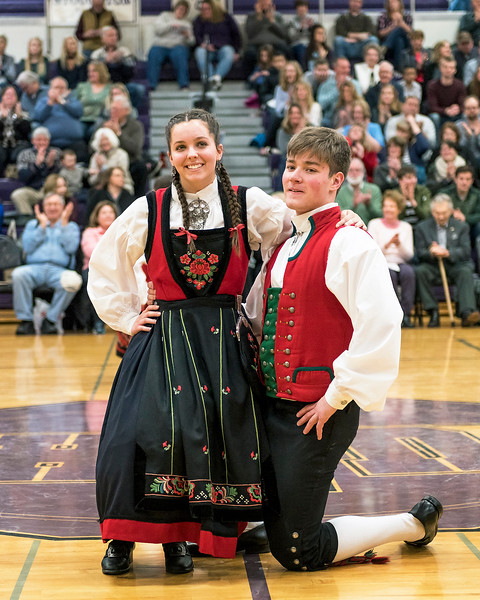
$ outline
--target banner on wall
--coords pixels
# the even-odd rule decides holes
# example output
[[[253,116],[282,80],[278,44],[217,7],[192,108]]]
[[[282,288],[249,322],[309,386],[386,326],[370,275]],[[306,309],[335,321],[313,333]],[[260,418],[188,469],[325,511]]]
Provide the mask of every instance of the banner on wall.
[[[77,24],[82,12],[92,6],[92,0],[47,0],[49,25],[54,26],[73,26]],[[105,0],[105,8],[113,11],[117,20],[121,22],[136,22],[136,0]]]

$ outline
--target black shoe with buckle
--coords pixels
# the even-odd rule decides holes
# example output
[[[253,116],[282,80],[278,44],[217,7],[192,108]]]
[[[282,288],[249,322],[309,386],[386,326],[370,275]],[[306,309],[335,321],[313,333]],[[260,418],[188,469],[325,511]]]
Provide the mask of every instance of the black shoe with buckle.
[[[269,543],[264,524],[262,524],[241,534],[238,539],[237,544],[237,552],[243,551],[247,554],[258,554],[271,552],[270,551]]]
[[[428,545],[436,536],[438,529],[438,522],[443,513],[443,507],[439,500],[432,496],[427,495],[408,512],[421,522],[425,530],[425,536],[419,540],[405,543],[418,547]]]
[[[133,560],[133,551],[136,543],[127,541],[111,540],[101,564],[103,573],[107,575],[120,575],[128,572],[131,568]]]
[[[194,567],[193,561],[188,548],[186,542],[174,542],[172,543],[164,543],[163,546],[165,557],[165,568],[168,573],[173,574],[183,574],[191,572]]]
[[[42,322],[41,326],[40,333],[46,335],[54,335],[58,333],[57,326],[46,318]]]

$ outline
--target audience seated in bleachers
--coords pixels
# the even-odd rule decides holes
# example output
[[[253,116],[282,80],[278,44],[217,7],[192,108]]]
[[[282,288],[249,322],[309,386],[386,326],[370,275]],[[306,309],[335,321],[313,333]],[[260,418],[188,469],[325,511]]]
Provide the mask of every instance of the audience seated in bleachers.
[[[144,127],[141,121],[131,116],[132,108],[128,99],[124,96],[117,96],[110,102],[110,114],[109,118],[102,122],[100,127],[111,129],[117,137],[121,148],[127,153],[129,160],[129,171],[134,184],[135,195],[136,197],[144,195],[146,191],[147,177],[147,170],[143,154],[144,138],[145,136]]]
[[[105,64],[108,70],[110,77],[110,81],[114,83],[119,82],[125,84],[130,94],[132,105],[138,108],[141,104],[145,96],[146,91],[144,85],[137,82],[132,81],[135,71],[136,63],[136,59],[130,49],[125,46],[119,46],[118,30],[112,26],[107,26],[102,29],[102,47],[92,52],[91,57],[91,61],[98,61]]]
[[[32,116],[33,120],[48,129],[50,133],[50,141],[52,145],[61,149],[70,148],[74,149],[81,162],[88,160],[88,150],[84,138],[84,131],[81,120],[84,110],[82,103],[68,88],[67,81],[62,77],[55,77],[50,82],[48,94],[37,102]]]
[[[353,158],[346,178],[337,195],[337,201],[341,209],[350,209],[357,213],[367,225],[372,218],[382,217],[381,202],[382,196],[380,188],[375,184],[366,182],[365,177],[365,168],[364,164],[360,158]]]
[[[189,7],[187,0],[177,0],[172,11],[165,11],[160,14],[154,24],[154,37],[152,45],[148,53],[147,68],[147,77],[150,90],[156,89],[159,81],[163,64],[168,60],[172,63],[180,89],[189,89],[190,81],[188,62],[190,49],[195,40],[191,23],[187,18]]]
[[[364,56],[363,51],[366,45],[373,43],[378,43],[377,32],[374,24],[370,17],[362,11],[363,5],[363,0],[349,0],[349,11],[339,16],[336,21],[334,26],[335,34],[335,53],[337,57],[344,57],[355,62],[360,62]]]
[[[283,16],[276,11],[276,7],[272,0],[257,0],[254,5],[254,11],[248,14],[246,20],[244,28],[244,43],[243,56],[244,74],[246,79],[252,73],[255,66],[257,54],[259,47],[267,43],[272,45],[276,49],[281,51],[289,57],[288,31],[286,22]]]
[[[19,102],[16,90],[13,86],[9,85],[3,89],[0,101],[0,177],[4,177],[7,165],[15,163],[20,152],[30,146],[30,139],[31,126],[30,121],[23,111]]]
[[[85,56],[89,59],[92,52],[102,46],[101,33],[103,27],[108,26],[113,26],[117,29],[120,38],[121,33],[119,25],[113,12],[106,9],[104,0],[92,0],[91,7],[82,12],[77,25],[75,33],[76,38],[82,42],[82,50]]]
[[[443,260],[448,282],[456,285],[456,314],[462,321],[462,327],[469,327],[479,323],[480,315],[476,305],[473,283],[473,263],[471,259],[471,250],[469,228],[466,223],[453,218],[453,205],[448,195],[439,193],[431,202],[431,217],[418,224],[415,229],[415,247],[418,263],[415,267],[417,288],[423,306],[430,316],[428,327],[440,327],[438,307],[438,301],[434,295],[432,289],[433,285],[441,283],[439,259]]]
[[[110,77],[107,67],[103,62],[97,61],[93,61],[88,64],[88,80],[77,85],[75,92],[76,96],[83,106],[83,113],[81,120],[83,124],[84,134],[84,138],[87,142],[92,134],[95,123],[104,108],[106,100],[109,94],[111,86]]]
[[[225,77],[230,71],[234,62],[238,59],[242,45],[241,33],[235,20],[229,13],[225,11],[213,0],[201,0],[200,5],[200,14],[193,20],[193,29],[196,45],[194,54],[201,77],[208,80],[212,89],[219,90]]]
[[[18,69],[19,72],[27,71],[31,71],[37,74],[41,83],[43,84],[47,84],[49,80],[49,60],[43,53],[43,43],[41,39],[37,37],[33,37],[28,41],[26,58],[22,58],[19,64]]]
[[[315,62],[320,59],[326,59],[329,67],[333,67],[335,56],[334,52],[327,43],[327,37],[325,27],[320,24],[315,24],[312,28],[310,34],[310,38],[305,55],[306,67],[308,71],[312,71],[314,67]]]
[[[79,83],[87,81],[87,61],[79,46],[78,40],[73,36],[66,36],[63,41],[60,56],[54,63],[54,70],[56,75],[64,78],[67,82],[70,89],[74,90]]]
[[[21,94],[20,101],[23,112],[31,119],[33,114],[36,103],[43,97],[47,96],[48,92],[48,86],[41,84],[38,75],[31,71],[22,71],[18,76],[15,83],[22,92]],[[32,130],[36,127],[32,122]]]
[[[398,173],[403,166],[408,166],[403,160],[406,147],[405,143],[401,138],[394,136],[387,141],[386,146],[386,159],[378,164],[374,171],[373,183],[379,186],[382,192],[384,192],[389,189],[393,189],[397,188],[399,184],[398,179]]]
[[[392,63],[394,67],[397,71],[401,69],[402,63],[402,52],[410,46],[409,35],[412,31],[413,21],[411,14],[405,10],[403,0],[385,0],[385,9],[379,16],[377,22],[377,32],[380,43],[385,51],[384,58]]]
[[[118,214],[122,213],[135,199],[131,192],[125,188],[125,173],[121,167],[109,167],[100,174],[97,185],[89,190],[85,218],[85,224],[88,224],[91,215],[96,205],[101,202],[106,201],[112,202],[116,207]]]
[[[290,46],[290,50],[292,58],[301,64],[305,71],[307,67],[306,57],[306,53],[310,40],[310,32],[316,23],[315,19],[308,13],[309,5],[307,0],[294,0],[295,13],[289,22],[287,31]]]
[[[17,75],[17,71],[14,58],[6,53],[6,49],[8,41],[6,36],[0,33],[0,92],[7,86],[14,83]]]
[[[72,203],[65,205],[64,199],[54,191],[43,198],[42,209],[36,204],[35,209],[35,219],[28,221],[22,237],[22,244],[26,259],[26,264],[15,268],[12,273],[13,299],[16,317],[21,321],[16,330],[16,335],[33,335],[35,331],[33,323],[33,290],[41,285],[53,288],[53,295],[46,316],[41,325],[40,334],[54,334],[58,332],[57,323],[60,316],[70,303],[81,285],[81,277],[73,271],[75,257],[80,241],[80,230],[77,224],[69,220],[74,207]]]
[[[379,81],[380,48],[377,43],[370,43],[365,45],[363,51],[363,62],[354,63],[354,72],[355,78],[359,83],[364,95],[370,87],[377,84]]]
[[[83,256],[82,277],[82,287],[79,293],[80,298],[77,304],[78,309],[81,313],[85,332],[91,332],[95,334],[100,335],[105,333],[105,325],[98,316],[88,296],[87,287],[90,257],[101,238],[118,215],[118,211],[116,205],[108,200],[105,200],[98,203],[94,208],[89,220],[88,225],[82,233],[81,242],[81,247]]]
[[[209,54],[214,63],[207,76],[219,75],[219,81],[211,80],[211,88],[219,88],[221,79],[238,76],[238,67],[231,62],[243,51],[243,64],[251,89],[257,94],[246,102],[261,109],[268,143],[280,155],[269,158],[277,175],[272,179],[273,189],[280,189],[286,143],[295,131],[308,123],[339,126],[352,144],[352,169],[337,197],[342,207],[351,207],[367,221],[381,217],[380,190],[397,189],[405,205],[398,218],[418,228],[429,216],[430,189],[422,185],[427,162],[429,187],[434,191],[440,188],[453,200],[454,218],[469,224],[471,256],[480,255],[480,191],[477,185],[480,174],[480,60],[474,8],[480,14],[480,0],[475,0],[471,11],[461,19],[455,39],[437,40],[434,53],[424,46],[424,32],[412,29],[412,20],[399,0],[388,0],[376,26],[362,10],[373,8],[360,0],[349,0],[349,12],[339,17],[330,32],[308,15],[308,3],[304,0],[292,4],[295,14],[279,14],[271,0],[257,0],[242,29],[246,39],[242,49],[234,34],[226,67],[213,51]],[[120,212],[147,189],[147,144],[143,124],[149,121],[145,103],[140,106],[142,122],[130,102],[139,105],[136,94],[142,85],[132,52],[119,45],[118,24],[112,12],[105,10],[104,0],[92,0],[92,7],[83,13],[78,25],[84,56],[75,37],[64,38],[60,58],[50,66],[39,39],[31,41],[27,58],[15,67],[13,58],[5,54],[6,38],[0,34],[0,89],[13,81],[22,93],[20,110],[9,87],[0,103],[0,171],[17,160],[18,178],[26,185],[11,196],[20,212],[31,213],[33,204],[41,200],[50,189],[62,196],[74,196],[75,206],[70,218],[83,226],[94,206],[105,200],[113,202]],[[193,42],[191,22],[198,13],[191,10],[188,22],[185,14],[192,2],[181,0],[158,18],[171,17],[163,34],[154,38],[147,70],[149,88],[157,87],[162,62],[169,60],[180,70],[168,36],[174,34],[184,53],[179,87],[189,87],[191,78],[200,75],[207,59],[200,51],[207,33],[216,51],[220,44],[214,34],[228,22],[238,34],[237,17],[218,12],[212,0],[198,3],[203,10],[197,19],[197,66],[191,49]],[[90,148],[79,151],[71,135],[79,119],[70,113],[67,95],[53,103],[47,87],[41,83],[53,77],[51,90],[63,76],[81,101],[86,116],[84,142],[90,142],[90,132],[100,128],[116,134],[111,142],[107,133],[93,143],[97,149],[90,159]],[[55,134],[45,144],[54,150],[36,149],[37,140],[28,148],[28,129],[37,127],[40,119]],[[112,83],[97,73],[86,78],[88,59],[97,58],[107,65]],[[335,43],[338,59],[332,74],[335,52],[327,45],[327,33]],[[444,64],[454,65],[453,78],[445,76],[441,68]],[[443,114],[431,98],[444,100],[447,110]],[[298,69],[284,66],[296,57],[302,66]],[[90,182],[85,177],[84,161],[91,164]],[[286,74],[295,71],[294,78],[282,89]],[[172,30],[178,8],[180,30]],[[396,105],[392,85],[404,101]],[[60,141],[56,133],[69,134],[70,139]],[[377,30],[383,47],[375,45]],[[67,115],[73,119],[66,127],[64,119]],[[57,146],[64,147],[62,162]],[[51,110],[50,123],[43,109]],[[470,90],[461,89],[462,78]],[[95,70],[95,62],[88,67],[90,74]],[[393,197],[387,199],[387,205],[395,204]],[[274,109],[264,107],[270,99]],[[396,241],[388,249],[398,250]],[[343,41],[340,31],[347,26]]]
[[[13,192],[11,196],[13,202],[19,214],[32,214],[34,205],[44,197],[41,190],[48,175],[59,172],[61,165],[60,163],[61,153],[60,149],[50,145],[50,131],[45,127],[37,127],[32,134],[32,146],[21,151],[18,156],[17,161],[17,166],[18,178],[25,186],[18,189]]]
[[[371,220],[368,225],[368,231],[377,242],[385,257],[388,265],[390,276],[401,305],[404,314],[402,322],[402,328],[413,328],[414,324],[410,318],[415,299],[415,272],[410,262],[414,255],[413,234],[412,225],[398,218],[404,207],[404,200],[402,194],[395,190],[388,190],[383,194],[382,203],[382,218],[376,218]]]
[[[117,166],[122,168],[125,174],[125,188],[131,193],[133,193],[133,182],[129,170],[129,157],[127,152],[121,148],[119,139],[112,129],[108,127],[102,127],[96,131],[91,142],[91,146],[94,151],[90,159],[89,168],[89,185],[96,186],[99,182],[100,173],[109,167]]]

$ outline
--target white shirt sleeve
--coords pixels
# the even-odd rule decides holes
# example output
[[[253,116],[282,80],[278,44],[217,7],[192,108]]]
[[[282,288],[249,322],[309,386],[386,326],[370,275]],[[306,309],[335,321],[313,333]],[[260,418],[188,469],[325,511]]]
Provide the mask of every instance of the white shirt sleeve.
[[[353,399],[364,411],[383,410],[387,392],[398,374],[400,351],[402,311],[392,285],[385,259],[375,241],[362,230],[352,227],[344,227],[334,237],[330,247],[325,277],[327,286],[340,302],[352,321],[353,333],[349,346],[333,363],[335,377],[326,392],[326,400],[333,408],[342,409]]]
[[[142,260],[146,242],[148,227],[148,208],[146,198],[142,197],[130,205],[111,225],[93,251],[89,265],[89,273],[87,291],[99,317],[112,328],[130,334],[133,323],[140,313],[142,303],[144,299],[144,289],[140,289],[137,279],[139,266]]]
[[[281,199],[270,196],[257,187],[247,189],[246,196],[248,233],[249,243],[252,250],[258,250],[261,244],[262,255],[265,261],[265,254],[270,249],[277,246],[290,236],[292,232],[292,228],[291,219],[294,214]]]

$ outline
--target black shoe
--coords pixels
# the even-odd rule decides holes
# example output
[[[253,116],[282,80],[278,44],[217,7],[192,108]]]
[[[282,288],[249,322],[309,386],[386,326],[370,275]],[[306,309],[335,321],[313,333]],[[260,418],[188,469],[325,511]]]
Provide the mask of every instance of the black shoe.
[[[237,542],[237,552],[243,551],[247,554],[257,554],[270,552],[269,543],[264,524],[262,524],[240,535]]]
[[[425,530],[425,535],[422,539],[412,542],[406,542],[407,544],[420,547],[429,544],[436,536],[438,529],[438,522],[443,513],[443,507],[439,500],[432,496],[427,495],[408,512],[421,522]]]
[[[165,557],[165,568],[168,573],[173,574],[183,574],[191,572],[194,568],[193,561],[188,548],[186,542],[175,542],[173,543],[165,543],[163,546]]]
[[[462,313],[462,327],[471,327],[475,325],[479,322],[480,318],[480,314],[479,311],[473,310],[467,310]]]
[[[404,328],[414,328],[415,326],[413,322],[411,320],[409,316],[410,315],[405,314],[402,321],[401,327]]]
[[[54,335],[58,333],[57,326],[46,318],[42,322],[41,326],[40,333],[46,335]]]
[[[101,564],[103,573],[107,575],[118,575],[126,573],[130,570],[133,560],[133,551],[135,546],[134,542],[121,541],[117,540],[111,540]]]
[[[430,320],[428,324],[429,329],[430,328],[436,328],[440,327],[440,323],[438,310],[437,309],[433,309],[428,311],[430,315]]]
[[[16,335],[35,335],[35,331],[34,326],[32,321],[22,321],[18,326],[16,331]]]

